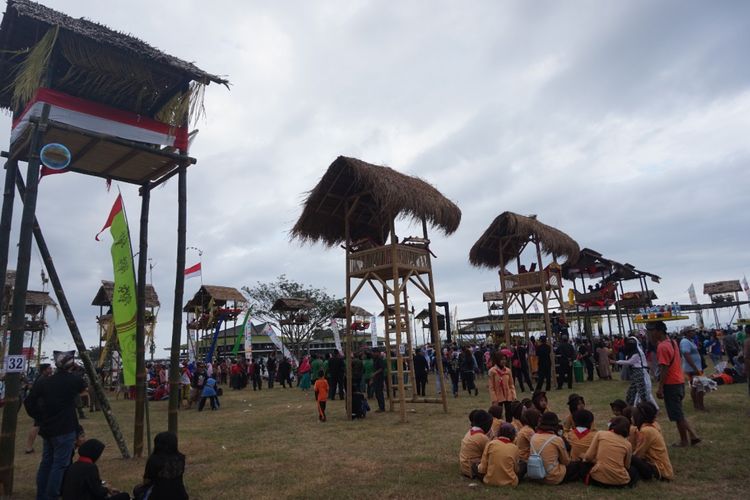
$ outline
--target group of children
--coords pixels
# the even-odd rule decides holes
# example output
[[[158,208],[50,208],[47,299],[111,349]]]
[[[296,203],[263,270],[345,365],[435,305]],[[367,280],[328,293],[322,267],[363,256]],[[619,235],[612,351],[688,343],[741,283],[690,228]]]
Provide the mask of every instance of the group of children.
[[[545,484],[554,485],[581,480],[586,484],[608,487],[632,487],[640,480],[672,480],[674,474],[661,429],[656,421],[657,407],[647,400],[633,407],[620,400],[615,400],[610,404],[613,414],[606,430],[595,430],[593,413],[586,409],[584,398],[572,393],[568,400],[569,414],[561,424],[558,415],[549,410],[546,392],[536,392],[531,400],[513,401],[503,420],[503,406],[495,405],[487,410],[473,410],[469,415],[471,426],[461,441],[459,459],[461,474],[472,479],[481,479],[485,484],[497,486],[516,486],[522,478]]]

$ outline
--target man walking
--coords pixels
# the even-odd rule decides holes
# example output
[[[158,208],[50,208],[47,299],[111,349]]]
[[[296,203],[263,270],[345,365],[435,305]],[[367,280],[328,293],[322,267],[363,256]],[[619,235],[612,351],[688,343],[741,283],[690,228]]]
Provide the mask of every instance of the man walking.
[[[536,347],[536,351],[538,362],[538,374],[535,392],[540,392],[545,379],[546,381],[546,391],[551,391],[551,356],[550,358],[551,351],[550,347],[547,343],[547,336],[540,336],[540,344]]]
[[[572,389],[573,381],[572,364],[576,356],[575,348],[570,343],[566,335],[561,335],[561,341],[557,349],[559,358],[559,371],[557,374],[557,388],[558,390],[562,389],[564,384],[567,382],[568,388]]]
[[[378,403],[378,408],[377,413],[385,411],[384,391],[385,361],[379,351],[375,350],[373,352],[373,366],[372,383],[373,391]]]
[[[682,369],[680,352],[678,344],[668,337],[665,323],[660,321],[647,323],[647,330],[652,342],[657,345],[657,360],[659,367],[659,383],[657,393],[657,397],[664,400],[669,420],[675,422],[680,436],[680,442],[674,446],[685,447],[698,444],[701,440],[696,433],[684,415],[682,404],[685,392],[684,383],[684,373]]]
[[[39,379],[32,389],[24,404],[27,412],[39,425],[39,433],[43,439],[43,453],[37,474],[37,500],[54,499],[59,498],[64,473],[70,464],[76,439],[78,424],[75,401],[78,396],[87,389],[84,379],[72,373],[75,368],[74,351],[67,352],[55,352],[57,370],[55,374]]]

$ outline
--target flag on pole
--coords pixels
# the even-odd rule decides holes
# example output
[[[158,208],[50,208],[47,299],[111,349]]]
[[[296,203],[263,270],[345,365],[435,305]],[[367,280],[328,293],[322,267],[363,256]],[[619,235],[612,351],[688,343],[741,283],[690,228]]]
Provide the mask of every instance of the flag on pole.
[[[343,350],[342,348],[339,327],[337,322],[335,318],[331,318],[330,322],[330,326],[334,337],[335,346],[339,353],[343,354]]]
[[[200,262],[184,270],[184,279],[188,279],[201,276],[201,264]]]
[[[742,285],[745,292],[748,298],[749,301],[750,299],[750,287],[748,284],[747,278],[743,275]]]
[[[693,284],[691,282],[691,284],[688,290],[689,295],[691,303],[691,304],[696,305],[698,304],[698,300],[697,298],[695,289]]]
[[[109,227],[113,240],[111,251],[114,273],[114,288],[112,302],[115,329],[120,346],[120,355],[122,360],[124,384],[130,386],[135,385],[136,367],[136,315],[137,311],[136,292],[136,284],[131,243],[127,221],[123,206],[121,194],[117,198],[102,229],[94,238],[99,242],[99,235]]]

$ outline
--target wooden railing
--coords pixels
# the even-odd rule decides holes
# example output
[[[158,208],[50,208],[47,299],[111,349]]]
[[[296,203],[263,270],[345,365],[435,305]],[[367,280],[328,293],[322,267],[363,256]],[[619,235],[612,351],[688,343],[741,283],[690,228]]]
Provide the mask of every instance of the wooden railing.
[[[519,290],[528,290],[541,289],[541,283],[545,283],[546,289],[559,288],[562,282],[561,277],[558,270],[554,269],[545,269],[540,271],[529,272],[513,275],[503,275],[504,283],[506,291]]]
[[[353,274],[357,274],[371,270],[392,267],[393,263],[392,245],[385,246],[353,253],[349,254],[349,272]],[[403,267],[414,268],[420,270],[428,270],[428,251],[425,249],[402,245],[397,245],[396,254],[396,262],[399,267]]]

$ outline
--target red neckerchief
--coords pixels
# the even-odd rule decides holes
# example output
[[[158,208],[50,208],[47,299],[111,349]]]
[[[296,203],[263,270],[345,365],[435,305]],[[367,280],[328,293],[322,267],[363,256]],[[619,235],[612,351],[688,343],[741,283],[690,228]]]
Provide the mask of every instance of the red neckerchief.
[[[485,434],[485,432],[480,428],[476,427],[472,427],[470,430],[470,435],[481,434]]]
[[[587,429],[582,432],[580,432],[576,429],[578,428],[573,428],[574,435],[579,439],[583,439],[586,435],[590,433],[591,429]]]
[[[505,443],[511,443],[511,440],[506,437],[502,436],[498,436],[497,439]]]
[[[88,457],[83,456],[79,456],[78,462],[87,463],[93,464],[94,463],[92,459]]]

